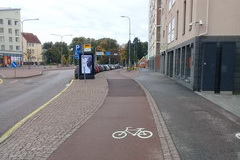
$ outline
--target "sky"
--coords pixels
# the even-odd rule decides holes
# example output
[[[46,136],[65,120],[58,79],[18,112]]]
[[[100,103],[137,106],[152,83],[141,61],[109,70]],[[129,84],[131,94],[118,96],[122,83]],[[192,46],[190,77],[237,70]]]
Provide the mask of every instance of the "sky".
[[[70,44],[74,37],[83,37],[96,39],[103,38],[111,38],[116,40],[120,44],[128,43],[129,35],[129,21],[127,18],[123,18],[120,16],[129,16],[131,23],[131,40],[137,37],[143,42],[148,40],[148,10],[149,0],[38,0],[40,1],[32,0],[5,0],[1,2],[0,7],[21,8],[21,20],[39,18],[39,20],[29,21],[23,21],[23,32],[34,33],[42,43],[49,42],[53,42],[53,43],[61,41],[61,35],[64,42]],[[51,34],[59,35],[58,37]],[[72,36],[65,36],[70,35]]]

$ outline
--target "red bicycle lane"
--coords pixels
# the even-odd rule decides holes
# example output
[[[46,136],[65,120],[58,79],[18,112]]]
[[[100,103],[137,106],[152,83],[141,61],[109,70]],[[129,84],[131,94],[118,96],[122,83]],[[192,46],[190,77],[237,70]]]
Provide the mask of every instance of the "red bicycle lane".
[[[145,94],[137,82],[131,79],[124,78],[116,79],[112,79],[109,77],[108,81],[109,87],[109,91],[108,95],[100,109],[81,127],[62,144],[60,146],[49,158],[49,160],[79,160],[77,159],[86,160],[137,160],[163,160],[163,155],[159,138],[153,116]],[[144,128],[142,132],[136,128]],[[132,127],[128,129],[127,127]],[[123,132],[116,132],[121,131]]]

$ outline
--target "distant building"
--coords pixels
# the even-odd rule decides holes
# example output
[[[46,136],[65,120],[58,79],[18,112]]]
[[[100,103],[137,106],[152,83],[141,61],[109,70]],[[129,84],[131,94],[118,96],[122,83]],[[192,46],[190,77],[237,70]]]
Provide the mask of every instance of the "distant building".
[[[23,58],[24,64],[39,64],[43,62],[42,49],[41,43],[37,36],[31,33],[22,33],[23,39]]]
[[[21,37],[21,26],[20,13],[20,9],[12,8],[0,8],[0,67],[12,65],[10,63],[14,61],[21,65],[22,59],[22,47],[21,42],[22,44]]]
[[[160,5],[161,11],[160,24],[161,28],[160,37],[160,72],[174,79],[180,83],[193,90],[202,91],[213,91],[217,93],[224,91],[230,91],[234,93],[240,93],[240,16],[239,12],[240,0],[233,0],[229,1],[223,0],[162,0]],[[156,57],[158,55],[152,55]]]
[[[149,64],[148,62],[149,67],[155,69],[153,70],[158,71],[160,68],[160,31],[161,27],[160,24],[161,10],[160,6],[161,4],[161,0],[150,0],[149,3],[149,26],[148,51],[148,56]]]

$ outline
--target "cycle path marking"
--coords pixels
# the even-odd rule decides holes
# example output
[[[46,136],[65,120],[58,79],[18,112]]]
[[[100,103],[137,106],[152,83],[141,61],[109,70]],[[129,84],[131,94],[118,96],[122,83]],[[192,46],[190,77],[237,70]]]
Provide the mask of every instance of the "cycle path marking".
[[[138,84],[138,83],[130,79],[108,79],[109,89],[109,93],[100,109],[79,129],[64,142],[60,146],[48,159],[49,160],[79,159],[90,160],[96,159],[113,160],[131,160],[135,159],[154,160],[163,160],[163,155],[159,138],[154,120],[148,101],[144,92]],[[151,138],[143,139],[136,136],[128,136],[120,140],[112,138],[112,134],[120,129],[126,128],[126,126],[140,127],[145,128],[153,134]]]

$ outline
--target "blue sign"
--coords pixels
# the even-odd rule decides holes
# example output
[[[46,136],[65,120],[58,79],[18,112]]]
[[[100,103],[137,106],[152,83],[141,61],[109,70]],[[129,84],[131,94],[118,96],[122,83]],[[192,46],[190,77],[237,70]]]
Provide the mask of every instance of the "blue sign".
[[[79,59],[79,54],[74,54],[74,59]]]
[[[80,44],[78,45],[74,45],[74,59],[79,59],[79,55],[81,54],[81,45]]]
[[[17,66],[16,62],[12,62],[12,64],[11,64],[13,68],[17,68]]]
[[[110,56],[111,52],[106,52],[104,53],[108,56]]]
[[[81,45],[79,43],[78,45],[74,45],[74,52],[75,56],[77,53],[78,55],[81,54]]]

